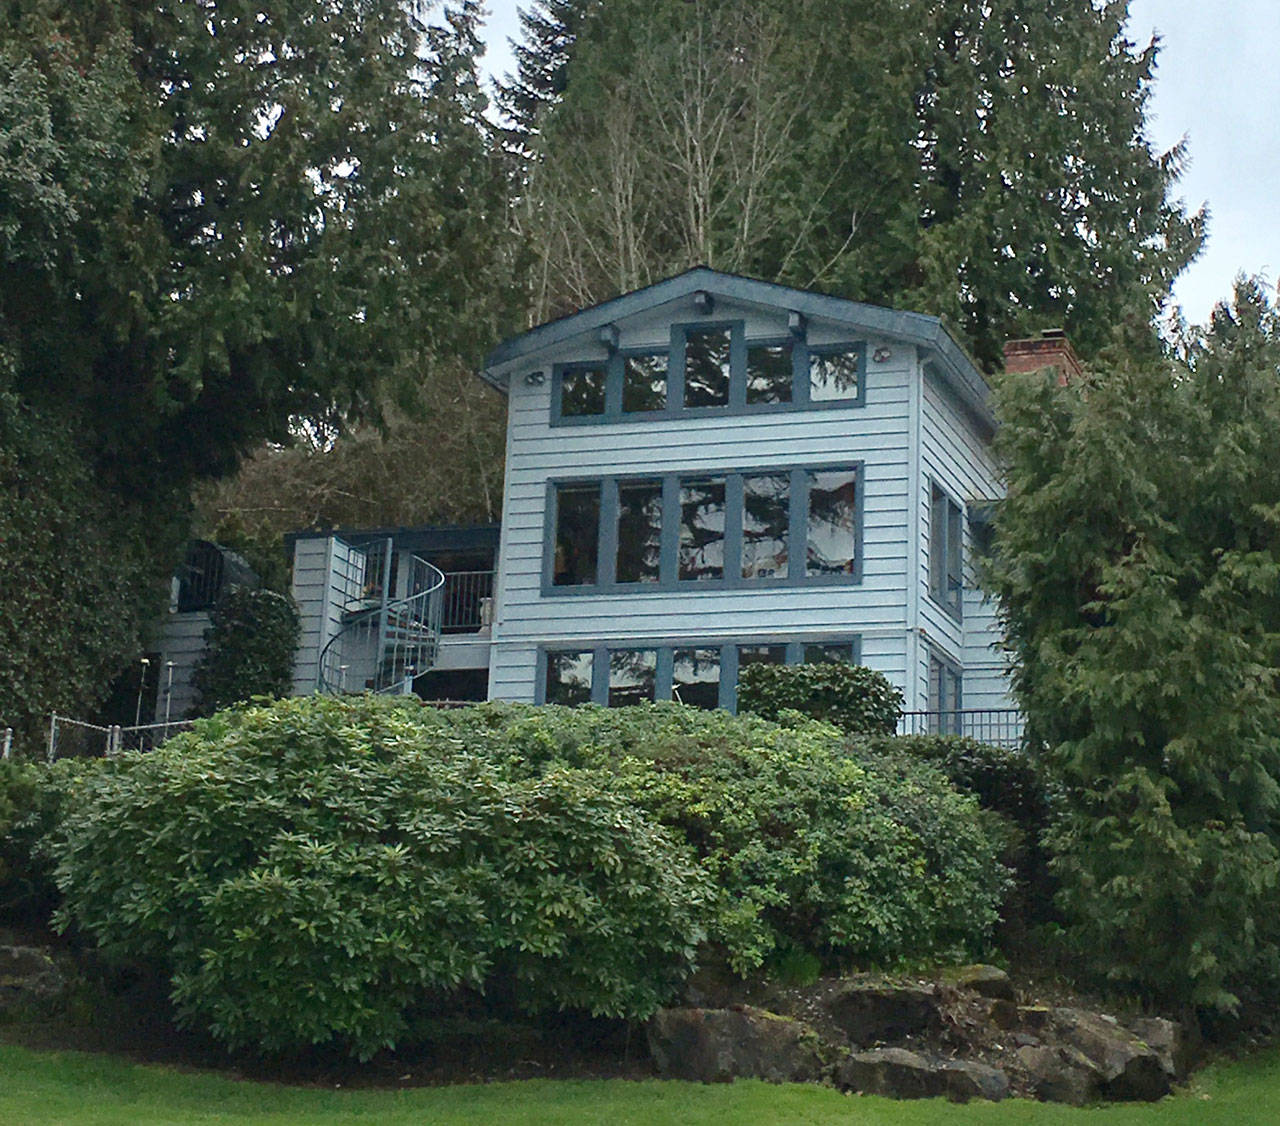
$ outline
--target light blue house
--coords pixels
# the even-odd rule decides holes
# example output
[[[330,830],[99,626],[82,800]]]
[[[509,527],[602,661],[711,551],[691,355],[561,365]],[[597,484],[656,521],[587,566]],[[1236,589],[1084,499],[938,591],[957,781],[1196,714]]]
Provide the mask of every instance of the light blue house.
[[[1003,488],[990,444],[994,428],[984,377],[939,321],[699,268],[534,329],[495,348],[482,376],[509,398],[505,496],[493,579],[450,633],[442,624],[448,602],[482,567],[451,568],[442,558],[465,529],[427,529],[296,538],[294,591],[305,614],[296,690],[410,689],[431,671],[487,668],[486,696],[516,701],[619,704],[654,698],[734,708],[739,670],[748,662],[851,658],[880,671],[899,687],[920,724],[1006,738],[1011,706],[993,610],[974,583],[974,552],[984,540],[986,515]]]

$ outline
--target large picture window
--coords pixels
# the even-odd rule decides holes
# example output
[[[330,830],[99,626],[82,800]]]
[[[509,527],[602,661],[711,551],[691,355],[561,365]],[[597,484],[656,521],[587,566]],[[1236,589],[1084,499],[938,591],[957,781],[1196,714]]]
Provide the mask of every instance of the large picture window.
[[[610,478],[588,482],[553,482],[549,488],[549,537],[544,594],[618,592],[640,583],[673,590],[692,583],[746,588],[753,585],[861,582],[862,466],[855,465],[713,474],[671,474],[650,478]]]
[[[618,487],[618,507],[616,581],[620,583],[658,582],[660,575],[661,527],[663,487],[659,480],[622,481]]]
[[[679,580],[723,579],[725,571],[726,483],[724,478],[695,478],[682,480],[680,487]]]
[[[672,325],[666,347],[639,346],[615,351],[606,359],[557,364],[553,370],[551,422],[555,425],[627,422],[679,417],[686,412],[732,414],[863,406],[866,393],[866,345],[864,341],[808,344],[803,333],[777,338],[749,339],[745,321],[728,323]]]
[[[553,575],[553,585],[568,587],[590,585],[597,583],[599,528],[601,509],[601,485],[596,483],[557,486],[555,493],[555,529]]]

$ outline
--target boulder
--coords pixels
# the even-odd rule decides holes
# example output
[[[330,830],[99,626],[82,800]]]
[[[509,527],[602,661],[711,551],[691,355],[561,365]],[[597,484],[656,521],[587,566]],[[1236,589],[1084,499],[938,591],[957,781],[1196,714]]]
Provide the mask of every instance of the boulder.
[[[971,1061],[943,1059],[898,1048],[886,1048],[851,1054],[837,1070],[837,1084],[843,1089],[901,1099],[945,1097],[961,1103],[976,1098],[1002,1100],[1009,1092],[1008,1079],[1001,1070]]]
[[[1112,1017],[1068,1008],[1054,1009],[1052,1022],[1057,1035],[1065,1045],[1075,1049],[1087,1059],[1095,1071],[1100,1095],[1106,1099],[1155,1101],[1170,1092],[1172,1073],[1155,1050]]]
[[[1027,1085],[1036,1097],[1044,1101],[1057,1102],[1080,1106],[1097,1101],[1100,1097],[1095,1069],[1083,1055],[1075,1050],[1040,1045],[1034,1046],[1020,1047],[1015,1055],[1018,1068],[1024,1074]]]
[[[706,1082],[727,1082],[740,1077],[764,1079],[775,1082],[803,1082],[821,1078],[826,1070],[826,1052],[820,1039],[805,1023],[762,1010],[743,1006],[730,1009],[676,1008],[658,1010],[646,1026],[648,1044],[659,1074],[663,1077]]]
[[[901,985],[874,978],[860,979],[855,977],[845,984],[826,1001],[831,1020],[849,1039],[853,1045],[860,1047],[893,1041],[942,1027],[940,1001],[934,989],[913,985]]]
[[[1168,1074],[1175,1079],[1182,1079],[1189,1073],[1193,1056],[1191,1045],[1183,1027],[1176,1022],[1161,1018],[1149,1017],[1132,1020],[1128,1026],[1134,1034],[1156,1053]]]
[[[0,1013],[44,1007],[63,993],[66,987],[66,978],[49,954],[38,948],[22,946],[0,946]]]
[[[984,997],[1010,1002],[1016,1002],[1016,994],[1012,981],[1006,972],[994,966],[979,964],[964,967],[948,972],[945,979],[956,987],[974,992]]]

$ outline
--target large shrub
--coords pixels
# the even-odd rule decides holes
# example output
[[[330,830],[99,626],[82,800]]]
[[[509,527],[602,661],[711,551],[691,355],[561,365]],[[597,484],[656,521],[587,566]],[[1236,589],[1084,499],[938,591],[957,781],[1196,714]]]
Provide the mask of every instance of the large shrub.
[[[446,1003],[460,989],[486,989],[511,997],[524,1012],[565,1006],[618,1017],[645,1017],[671,996],[691,967],[703,933],[703,877],[682,846],[617,792],[601,772],[554,765],[532,775],[493,755],[436,737],[432,713],[409,702],[309,698],[221,713],[148,755],[125,755],[91,776],[64,818],[58,850],[63,924],[73,920],[113,955],[157,960],[170,969],[179,1019],[206,1027],[227,1044],[279,1050],[332,1041],[363,1057],[395,1042],[411,1012]]]
[[[445,740],[535,775],[558,764],[606,770],[634,802],[690,842],[717,886],[708,929],[733,968],[744,973],[797,950],[815,955],[830,966],[883,964],[977,949],[984,943],[996,918],[1007,875],[998,858],[999,840],[981,820],[973,800],[958,794],[934,768],[870,755],[856,762],[845,753],[840,732],[819,722],[784,727],[753,716],[734,716],[668,704],[622,709],[487,706],[436,715],[433,722]]]
[[[297,607],[289,596],[270,590],[234,585],[220,597],[211,612],[211,627],[205,632],[206,650],[192,672],[192,684],[198,694],[195,712],[203,716],[258,696],[279,696],[289,693],[300,634],[300,622]]]
[[[782,711],[791,710],[833,724],[849,734],[893,734],[901,714],[902,694],[882,674],[865,667],[844,662],[793,665],[753,664],[744,668],[740,674],[738,692],[739,709],[769,719],[778,719]]]

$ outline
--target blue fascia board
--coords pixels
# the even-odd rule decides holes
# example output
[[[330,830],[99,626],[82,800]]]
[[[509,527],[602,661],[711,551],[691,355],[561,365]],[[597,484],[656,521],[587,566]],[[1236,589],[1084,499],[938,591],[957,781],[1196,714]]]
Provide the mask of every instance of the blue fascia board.
[[[718,297],[796,312],[808,317],[846,323],[862,331],[906,341],[935,354],[946,377],[963,399],[985,421],[995,425],[988,404],[989,389],[979,369],[941,321],[935,316],[891,309],[714,270],[701,265],[673,277],[544,324],[499,344],[486,358],[481,377],[500,391],[507,391],[506,381],[494,374],[493,369],[580,336],[587,336],[617,321],[704,290]]]

